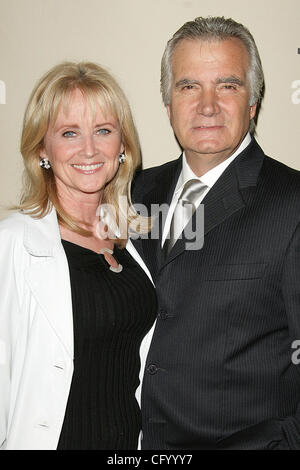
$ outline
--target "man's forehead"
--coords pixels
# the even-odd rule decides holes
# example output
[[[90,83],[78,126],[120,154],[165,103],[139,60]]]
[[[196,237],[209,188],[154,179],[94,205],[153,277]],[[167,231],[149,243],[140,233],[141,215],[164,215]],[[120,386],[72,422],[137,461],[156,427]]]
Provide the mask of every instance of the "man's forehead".
[[[210,67],[220,67],[228,70],[228,73],[231,74],[233,70],[239,75],[238,70],[242,76],[248,70],[249,64],[249,55],[245,46],[241,40],[237,38],[227,38],[219,40],[187,39],[182,39],[176,46],[173,53],[171,64],[173,74],[177,75],[189,71],[197,70],[197,66],[201,65],[201,71],[209,73]]]
[[[204,49],[208,54],[211,50],[212,55],[216,51],[224,51],[227,49],[234,50],[242,56],[245,54],[248,56],[248,51],[245,45],[242,40],[236,37],[227,37],[223,38],[184,38],[179,41],[176,45],[173,51],[172,59],[183,51],[185,52],[192,49],[199,51],[199,55]]]

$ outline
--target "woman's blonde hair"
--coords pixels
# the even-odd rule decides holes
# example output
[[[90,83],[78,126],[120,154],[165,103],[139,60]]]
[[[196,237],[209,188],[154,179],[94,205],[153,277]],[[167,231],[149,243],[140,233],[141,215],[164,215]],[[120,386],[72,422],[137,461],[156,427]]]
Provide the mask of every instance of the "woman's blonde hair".
[[[134,172],[141,163],[141,158],[139,141],[128,101],[123,91],[108,71],[94,63],[80,63],[64,62],[54,67],[41,78],[32,92],[25,112],[21,142],[21,151],[25,165],[23,191],[18,208],[34,217],[40,218],[46,215],[54,205],[57,212],[59,222],[73,231],[87,236],[92,234],[86,230],[64,210],[58,198],[54,175],[52,169],[46,170],[40,167],[40,154],[44,144],[44,138],[49,126],[55,123],[60,106],[69,106],[71,92],[78,88],[88,100],[94,112],[98,103],[101,107],[102,111],[111,113],[119,122],[122,142],[125,148],[126,159],[125,163],[121,164],[115,176],[106,186],[103,194],[102,203],[109,204],[114,208],[117,215],[117,223],[119,223],[119,197],[123,196],[127,200],[126,215],[126,224],[135,214],[131,206],[130,187]],[[117,243],[124,246],[126,240],[121,240]]]

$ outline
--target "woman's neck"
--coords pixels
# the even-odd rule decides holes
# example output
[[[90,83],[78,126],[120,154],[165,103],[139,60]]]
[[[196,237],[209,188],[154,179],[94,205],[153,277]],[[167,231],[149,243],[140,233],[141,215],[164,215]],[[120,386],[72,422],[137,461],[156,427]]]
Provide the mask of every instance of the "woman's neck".
[[[79,193],[67,191],[60,191],[58,195],[60,203],[64,210],[69,214],[71,218],[79,222],[82,227],[88,230],[92,230],[91,228],[95,226],[99,220],[99,207],[101,203],[103,193],[91,194]]]

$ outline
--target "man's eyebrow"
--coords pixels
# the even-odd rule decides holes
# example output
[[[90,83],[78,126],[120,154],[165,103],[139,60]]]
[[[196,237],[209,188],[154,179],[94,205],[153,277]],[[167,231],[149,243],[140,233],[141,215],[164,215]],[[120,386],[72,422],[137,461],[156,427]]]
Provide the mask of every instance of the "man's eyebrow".
[[[193,80],[185,78],[183,79],[182,79],[175,83],[175,88],[180,88],[178,87],[189,85],[195,84],[199,84],[200,83],[196,80]]]
[[[215,84],[230,83],[232,83],[240,86],[244,86],[245,82],[238,77],[234,75],[226,77],[221,77],[217,79],[216,78]],[[201,83],[197,80],[196,80],[184,78],[175,83],[175,88],[179,88],[183,86],[192,85],[197,84],[195,85],[199,85]]]
[[[236,85],[242,86],[246,83],[245,82],[239,78],[233,75],[234,76],[222,77],[218,78],[215,82],[216,84],[229,83],[238,84]]]

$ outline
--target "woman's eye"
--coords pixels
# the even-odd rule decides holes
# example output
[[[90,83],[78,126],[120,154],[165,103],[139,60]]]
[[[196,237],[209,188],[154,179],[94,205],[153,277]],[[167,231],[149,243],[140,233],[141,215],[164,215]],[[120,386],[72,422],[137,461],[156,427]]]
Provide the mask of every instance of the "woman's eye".
[[[106,135],[110,133],[111,132],[110,130],[101,128],[102,129],[98,129],[96,132],[97,134],[102,135]]]
[[[76,135],[74,131],[67,131],[63,133],[63,136],[66,137],[74,137],[72,136]]]

